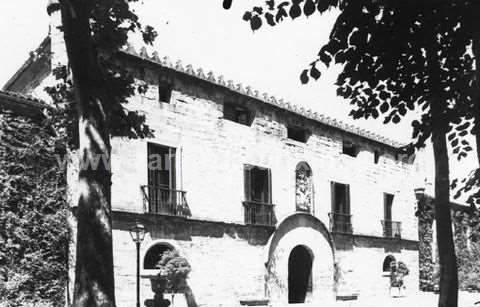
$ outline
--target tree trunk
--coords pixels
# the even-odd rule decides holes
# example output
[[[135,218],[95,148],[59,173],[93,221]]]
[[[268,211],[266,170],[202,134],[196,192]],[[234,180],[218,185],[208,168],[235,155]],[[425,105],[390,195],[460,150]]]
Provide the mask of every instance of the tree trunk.
[[[427,64],[431,77],[429,81],[430,92],[426,94],[429,99],[432,135],[431,135],[433,147],[435,168],[435,198],[434,205],[435,209],[436,235],[438,249],[440,269],[440,291],[438,307],[458,307],[458,277],[454,243],[453,239],[450,202],[449,156],[447,146],[446,135],[449,125],[449,121],[447,116],[444,112],[447,104],[442,97],[442,87],[438,77],[441,71],[440,68],[441,64],[438,55],[438,51],[441,47],[438,42],[436,31],[440,29],[435,29],[429,38],[428,44],[426,48]]]
[[[104,91],[102,75],[97,59],[97,53],[92,43],[89,19],[89,9],[83,0],[61,0],[60,4],[65,42],[74,86],[76,103],[79,119],[79,156],[80,160],[78,184],[80,193],[78,201],[77,226],[77,239],[73,306],[92,307],[98,306],[109,307],[115,306],[112,244],[111,201],[111,175],[109,161],[111,148],[110,144],[106,110],[102,106],[108,97]],[[99,163],[81,163],[95,161],[101,157]]]
[[[437,231],[436,235],[440,266],[440,288],[439,307],[456,307],[458,299],[458,285],[457,266],[453,238],[450,205],[449,165],[446,138],[445,133],[438,129],[434,129],[432,133],[432,137],[435,165],[435,219]]]
[[[474,131],[476,144],[477,160],[480,167],[480,35],[476,35],[479,37],[473,40],[473,44],[472,48],[475,59],[476,86],[475,90],[474,105],[474,116],[475,126]]]

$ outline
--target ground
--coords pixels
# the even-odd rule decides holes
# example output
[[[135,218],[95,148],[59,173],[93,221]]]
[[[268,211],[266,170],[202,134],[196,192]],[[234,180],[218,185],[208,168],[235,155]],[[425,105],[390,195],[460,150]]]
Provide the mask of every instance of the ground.
[[[359,298],[357,301],[343,302],[337,302],[336,307],[410,307],[414,306],[425,307],[433,307],[437,306],[438,299],[438,295],[428,292],[420,292],[408,295],[409,296],[397,297],[391,297],[386,293],[370,297]],[[459,292],[459,300],[458,307],[480,307],[480,298],[480,293]],[[475,305],[476,301],[479,303]]]

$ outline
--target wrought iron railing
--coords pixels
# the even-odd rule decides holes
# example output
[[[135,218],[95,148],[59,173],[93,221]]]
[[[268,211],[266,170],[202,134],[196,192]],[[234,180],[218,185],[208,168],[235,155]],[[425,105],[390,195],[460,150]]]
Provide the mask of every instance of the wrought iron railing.
[[[383,234],[384,237],[393,238],[401,238],[401,222],[394,221],[388,220],[382,220]]]
[[[351,216],[350,214],[346,214],[335,212],[331,212],[330,214],[329,212],[330,224],[330,231],[332,232],[347,233],[351,234],[353,232],[351,220]]]
[[[272,204],[258,202],[252,201],[243,201],[244,208],[245,224],[261,225],[268,226],[275,226],[276,222],[274,211],[274,205]]]
[[[145,208],[144,208],[146,212],[151,213],[164,215],[181,216],[185,217],[192,216],[186,199],[186,193],[185,191],[170,189],[165,187],[155,186],[146,186],[148,185],[140,187],[143,193]]]

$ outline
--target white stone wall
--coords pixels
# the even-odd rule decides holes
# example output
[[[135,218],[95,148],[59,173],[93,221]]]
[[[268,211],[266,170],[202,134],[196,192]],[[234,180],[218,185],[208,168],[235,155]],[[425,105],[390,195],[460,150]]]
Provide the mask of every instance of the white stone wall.
[[[238,306],[241,299],[258,299],[264,297],[264,278],[265,274],[264,259],[264,246],[249,245],[246,241],[226,236],[221,238],[203,237],[192,237],[191,241],[152,239],[148,233],[141,247],[142,261],[141,265],[143,269],[143,258],[149,247],[157,243],[166,243],[171,245],[179,251],[181,255],[187,259],[192,268],[187,282],[190,287],[198,305],[202,306],[225,307]],[[124,230],[113,230],[114,261],[117,307],[129,307],[135,305],[136,295],[136,250],[128,232]],[[154,294],[151,289],[151,283],[148,275],[152,274],[151,270],[141,269],[141,305],[143,306],[145,300],[152,299]],[[174,307],[186,306],[186,300],[184,294],[176,294],[174,300]],[[166,298],[171,299],[168,294]]]
[[[157,101],[157,88],[152,82],[146,95],[134,97],[128,107],[146,113],[148,123],[155,131],[155,137],[147,140],[130,140],[118,138],[113,139],[112,167],[113,171],[112,200],[114,209],[140,213],[144,208],[139,186],[147,184],[147,141],[177,148],[177,188],[187,191],[187,199],[194,218],[228,222],[243,223],[243,207],[244,193],[243,164],[251,164],[270,168],[272,175],[272,199],[276,207],[276,215],[279,220],[295,211],[295,166],[302,161],[308,162],[313,172],[315,215],[328,226],[328,214],[331,210],[330,180],[350,184],[352,221],[355,233],[382,236],[383,192],[394,194],[393,220],[402,222],[402,237],[417,240],[417,221],[414,215],[415,201],[413,190],[423,179],[423,169],[415,164],[408,164],[395,160],[392,152],[341,132],[314,125],[312,121],[305,122],[300,118],[258,102],[254,107],[255,119],[251,127],[246,126],[222,119],[223,101],[234,99],[213,88],[207,88],[175,78],[175,87],[170,104]],[[304,124],[313,132],[306,145],[286,139],[286,122]],[[342,138],[348,138],[360,145],[360,153],[356,158],[341,154]],[[373,164],[374,149],[385,150],[378,164]],[[154,80],[153,73],[147,70],[147,80]]]

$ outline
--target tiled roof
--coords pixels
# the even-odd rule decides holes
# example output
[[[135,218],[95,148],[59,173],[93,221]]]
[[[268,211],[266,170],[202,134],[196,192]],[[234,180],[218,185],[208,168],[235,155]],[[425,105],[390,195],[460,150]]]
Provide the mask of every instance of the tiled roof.
[[[245,86],[241,83],[236,83],[231,80],[226,81],[223,75],[217,76],[211,71],[206,74],[202,68],[194,69],[192,65],[185,65],[179,60],[174,63],[166,56],[161,59],[157,52],[153,52],[151,56],[149,56],[145,47],[142,47],[138,53],[130,44],[126,49],[121,51],[125,53],[157,64],[161,66],[205,80],[218,86],[224,87],[267,104],[273,105],[304,117],[318,122],[325,125],[337,128],[342,130],[395,148],[399,148],[406,145],[378,134],[343,122],[325,115],[288,102],[267,93],[262,93],[249,86]]]
[[[0,90],[0,107],[8,109],[28,117],[35,117],[44,115],[43,110],[51,108],[41,100],[28,95],[23,94],[16,92]]]
[[[33,103],[31,104],[37,106],[42,107],[46,107],[46,104],[41,100],[30,95],[28,95],[16,92],[10,91],[0,90],[0,94],[16,98],[24,100],[28,103]]]

